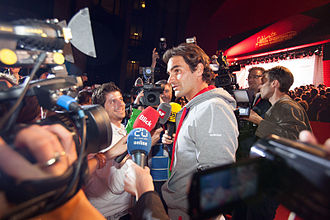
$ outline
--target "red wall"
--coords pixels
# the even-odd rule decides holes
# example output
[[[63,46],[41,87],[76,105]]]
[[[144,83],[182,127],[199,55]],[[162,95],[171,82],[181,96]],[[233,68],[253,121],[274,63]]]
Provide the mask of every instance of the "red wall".
[[[218,41],[250,30],[270,24],[296,14],[310,10],[330,2],[330,0],[274,0],[196,0],[192,0],[189,19],[187,20],[186,37],[196,36],[198,44],[210,55],[214,54],[217,49]]]
[[[324,84],[328,87],[330,87],[330,60],[324,60],[323,63],[323,70]]]

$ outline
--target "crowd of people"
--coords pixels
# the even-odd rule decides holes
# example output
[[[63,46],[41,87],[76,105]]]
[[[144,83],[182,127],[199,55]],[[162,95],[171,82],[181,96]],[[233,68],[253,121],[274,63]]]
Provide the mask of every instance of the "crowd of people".
[[[289,95],[297,102],[304,107],[305,110],[308,114],[309,120],[311,121],[330,122],[330,117],[329,112],[330,106],[329,102],[330,98],[330,88],[327,88],[324,84],[320,84],[317,86],[316,86],[312,84],[309,85],[297,87],[293,90],[289,90]]]
[[[311,85],[289,90],[294,80],[293,74],[287,68],[279,66],[266,70],[256,67],[249,70],[247,91],[252,109],[249,116],[237,119],[235,115],[236,101],[228,91],[214,86],[215,73],[210,69],[210,59],[202,49],[195,44],[184,43],[166,51],[162,59],[167,65],[168,78],[155,82],[164,88],[159,98],[161,103],[170,103],[176,100],[183,108],[176,114],[176,133],[170,136],[165,127],[157,128],[152,131],[152,149],[148,157],[148,167],[142,168],[136,165],[128,155],[119,163],[114,159],[127,150],[127,131],[123,122],[128,122],[132,113],[137,109],[142,110],[146,107],[141,102],[143,91],[124,97],[119,87],[112,82],[85,87],[79,91],[74,91],[75,99],[82,105],[97,104],[103,106],[110,120],[112,129],[112,144],[99,152],[87,155],[89,174],[82,189],[78,191],[74,197],[57,209],[40,216],[41,219],[57,218],[70,219],[78,218],[83,219],[189,219],[188,194],[190,179],[195,172],[230,163],[248,157],[250,148],[257,139],[273,134],[293,140],[299,139],[316,144],[316,140],[313,138],[309,121],[317,121],[329,122],[329,89],[322,85],[317,87]],[[17,131],[14,141],[16,147],[27,147],[36,159],[35,164],[25,159],[8,146],[5,139],[1,138],[0,147],[0,169],[18,181],[35,179],[39,180],[61,175],[78,159],[71,133],[59,125],[44,126],[38,125],[25,126]],[[278,203],[265,196],[260,204],[252,206],[246,204],[234,210],[231,219],[274,219]],[[14,77],[1,74],[1,92],[19,84],[18,73]],[[5,194],[1,191],[2,206],[0,216],[12,206],[6,199]],[[41,115],[36,115],[23,123],[27,124],[46,117],[44,109]],[[152,65],[153,69],[159,56],[153,49]],[[1,115],[5,114],[7,108],[1,107]],[[131,194],[135,196],[137,203],[132,202]],[[329,141],[325,144],[329,149]],[[220,214],[219,219],[224,217]]]

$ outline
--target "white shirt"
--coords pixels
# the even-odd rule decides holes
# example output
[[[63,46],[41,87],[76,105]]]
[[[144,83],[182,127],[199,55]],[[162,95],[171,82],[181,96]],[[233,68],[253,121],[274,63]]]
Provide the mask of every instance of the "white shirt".
[[[102,169],[98,169],[91,175],[85,188],[85,192],[88,198],[92,205],[96,208],[106,217],[112,216],[118,213],[122,212],[126,210],[130,207],[131,195],[124,191],[124,183],[125,173],[128,167],[126,163],[121,167],[119,168],[117,163],[113,160],[109,160],[106,164]],[[112,128],[112,141],[111,145],[107,148],[102,150],[101,152],[105,152],[116,144],[120,139],[126,135],[126,131],[124,126],[118,127],[111,122]]]

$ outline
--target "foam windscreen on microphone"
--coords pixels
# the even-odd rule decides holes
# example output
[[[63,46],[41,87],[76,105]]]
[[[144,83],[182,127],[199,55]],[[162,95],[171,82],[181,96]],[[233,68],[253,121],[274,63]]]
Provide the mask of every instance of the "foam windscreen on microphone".
[[[173,122],[175,122],[176,116],[176,115],[181,109],[182,108],[180,104],[173,102],[170,103],[171,107],[171,114],[168,120],[168,121]]]
[[[150,106],[148,107],[142,111],[135,121],[133,125],[133,128],[143,128],[150,132],[155,126],[158,120],[159,116],[159,112]]]
[[[170,116],[172,107],[171,106],[169,103],[162,103],[158,106],[157,110],[159,114],[159,123],[161,124],[165,124],[169,118]]]
[[[137,152],[141,152],[145,154],[147,156],[151,148],[151,135],[149,131],[143,128],[135,128],[128,134],[127,143],[127,150],[130,155],[132,155]]]
[[[134,108],[132,109],[132,113],[129,120],[128,120],[127,124],[125,128],[128,134],[132,129],[133,131],[133,127],[134,123],[139,115],[140,115],[142,111]]]

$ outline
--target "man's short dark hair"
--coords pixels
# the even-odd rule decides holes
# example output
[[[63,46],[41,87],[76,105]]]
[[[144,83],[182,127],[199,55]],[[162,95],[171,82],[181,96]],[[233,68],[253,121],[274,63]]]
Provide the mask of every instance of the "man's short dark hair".
[[[112,82],[108,82],[110,83],[105,83],[103,84],[99,87],[95,89],[92,95],[92,103],[94,104],[98,104],[104,106],[106,100],[106,96],[108,93],[117,91],[121,92],[121,90]]]
[[[281,66],[277,66],[265,71],[265,74],[268,74],[269,80],[271,82],[277,79],[280,84],[279,90],[282,92],[288,92],[290,88],[294,81],[294,79],[293,75],[289,69],[285,67]]]
[[[198,46],[195,44],[183,43],[179,45],[179,46],[171,48],[172,49],[167,50],[163,56],[163,61],[168,64],[169,59],[174,56],[182,56],[185,61],[189,66],[190,69],[193,73],[196,69],[198,64],[202,63],[204,67],[204,71],[202,77],[203,81],[204,81],[208,84],[210,84],[215,77],[214,73],[211,69],[209,65],[210,61],[210,59],[206,53]]]
[[[261,67],[253,67],[248,70],[250,74],[252,71],[261,71],[262,75],[265,71],[265,69]]]
[[[77,97],[79,105],[80,104],[88,104],[90,100],[90,99],[92,96],[92,92],[85,90],[83,90],[79,92]]]

